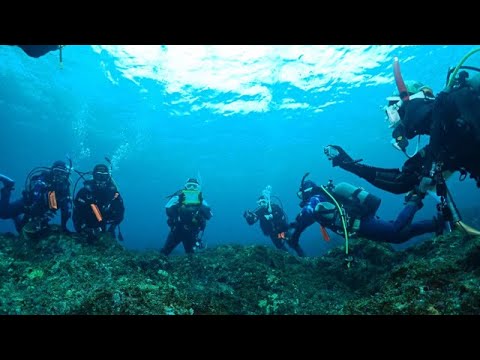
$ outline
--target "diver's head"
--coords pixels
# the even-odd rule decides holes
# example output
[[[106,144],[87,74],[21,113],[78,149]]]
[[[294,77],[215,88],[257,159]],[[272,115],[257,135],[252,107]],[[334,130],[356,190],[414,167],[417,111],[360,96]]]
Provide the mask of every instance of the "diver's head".
[[[430,101],[435,99],[432,89],[419,81],[406,80],[405,85],[409,96],[408,100],[402,100],[397,92],[395,95],[387,98],[388,104],[384,109],[386,113],[390,128],[394,128],[392,134],[393,138],[391,142],[394,147],[405,153],[409,143],[408,140],[413,138],[422,132],[422,124],[427,113],[425,113],[424,101]],[[410,115],[406,116],[407,112]]]
[[[188,178],[184,186],[184,189],[187,190],[191,190],[200,191],[201,187],[197,179],[193,178]]]
[[[428,95],[432,97],[434,96],[431,87],[427,86],[422,83],[418,81],[412,80],[407,80],[404,82],[408,95],[411,96],[418,93],[422,91],[423,92]],[[387,96],[387,101],[397,102],[397,101],[401,100],[400,95],[397,90],[392,96],[388,97]]]
[[[389,124],[389,127],[395,127],[404,118],[405,112],[405,108],[404,106],[407,101],[402,101],[397,91],[393,96],[387,97],[388,104],[384,108],[386,114],[386,118]],[[405,84],[409,97],[408,101],[416,99],[425,99],[434,98],[434,95],[432,89],[420,82],[411,80],[406,80]]]
[[[69,178],[70,172],[66,165],[67,164],[63,161],[59,160],[54,162],[51,168],[52,178],[54,183],[62,183],[67,182]]]
[[[99,188],[104,188],[107,186],[111,179],[111,175],[108,167],[104,164],[98,164],[94,167],[93,172],[93,178],[95,185]]]
[[[302,181],[298,192],[297,193],[298,198],[302,200],[303,201],[307,201],[315,194],[315,190],[316,190],[318,186],[312,181],[310,180],[305,180],[307,181]]]
[[[268,199],[263,195],[262,195],[258,198],[257,203],[257,205],[262,208],[267,208],[269,204],[268,201]]]

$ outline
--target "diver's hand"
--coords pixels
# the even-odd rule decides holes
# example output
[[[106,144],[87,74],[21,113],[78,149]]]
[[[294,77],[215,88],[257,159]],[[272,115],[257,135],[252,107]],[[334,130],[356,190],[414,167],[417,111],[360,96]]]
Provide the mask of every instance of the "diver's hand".
[[[324,148],[324,152],[328,159],[332,161],[332,165],[333,167],[340,166],[344,164],[351,163],[355,161],[344,151],[342,147],[335,145],[329,145]]]
[[[256,215],[252,212],[250,210],[246,210],[243,215],[244,217],[247,221],[247,222],[251,222],[255,219]]]

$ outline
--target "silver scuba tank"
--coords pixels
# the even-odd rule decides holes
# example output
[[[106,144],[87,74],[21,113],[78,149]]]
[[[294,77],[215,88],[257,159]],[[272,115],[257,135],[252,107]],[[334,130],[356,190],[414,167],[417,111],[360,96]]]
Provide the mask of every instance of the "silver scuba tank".
[[[378,197],[368,192],[364,189],[345,182],[341,182],[335,185],[334,185],[331,191],[333,196],[347,208],[350,212],[354,212],[361,216],[371,215],[375,215],[381,203],[381,199]]]

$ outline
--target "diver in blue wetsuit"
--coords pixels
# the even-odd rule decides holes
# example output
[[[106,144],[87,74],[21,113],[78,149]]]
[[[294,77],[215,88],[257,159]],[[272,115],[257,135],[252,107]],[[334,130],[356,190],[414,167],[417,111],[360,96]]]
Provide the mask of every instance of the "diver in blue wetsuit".
[[[318,186],[312,181],[306,179],[307,173],[302,180],[300,188],[297,195],[303,200],[300,204],[302,209],[294,222],[290,224],[292,231],[289,240],[292,246],[299,243],[300,236],[304,230],[317,221],[322,226],[340,234],[346,231],[350,234],[376,241],[392,243],[403,243],[416,236],[428,233],[435,233],[440,234],[443,230],[443,219],[437,219],[412,222],[417,211],[423,207],[422,201],[424,194],[411,193],[407,195],[405,207],[394,221],[387,221],[381,220],[375,215],[381,203],[381,199],[367,192],[363,189],[344,182],[336,185]]]

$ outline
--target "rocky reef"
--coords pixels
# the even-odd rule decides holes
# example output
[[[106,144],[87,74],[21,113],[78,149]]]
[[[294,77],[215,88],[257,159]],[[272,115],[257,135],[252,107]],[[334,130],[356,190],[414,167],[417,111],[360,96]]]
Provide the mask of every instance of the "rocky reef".
[[[195,255],[165,257],[156,252],[137,252],[125,249],[113,239],[104,237],[94,244],[86,244],[78,235],[66,236],[55,230],[42,239],[30,240],[10,234],[0,235],[0,314],[140,314],[144,315],[261,314],[480,314],[480,238],[467,237],[459,231],[431,239],[403,251],[394,251],[390,245],[362,239],[351,240],[350,254],[354,257],[350,267],[346,265],[344,248],[339,247],[318,258],[299,258],[267,246],[247,246],[227,245],[207,249]]]

